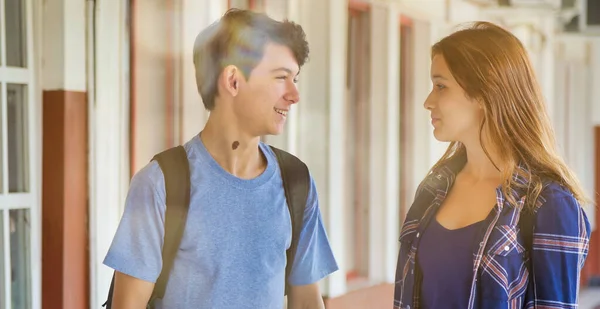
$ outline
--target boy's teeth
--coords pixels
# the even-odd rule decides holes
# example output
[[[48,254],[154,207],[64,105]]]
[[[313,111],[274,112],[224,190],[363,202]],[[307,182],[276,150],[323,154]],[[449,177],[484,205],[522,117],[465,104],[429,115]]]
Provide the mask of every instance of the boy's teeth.
[[[278,113],[284,116],[288,115],[287,114],[287,111],[282,110],[275,108],[274,110]]]

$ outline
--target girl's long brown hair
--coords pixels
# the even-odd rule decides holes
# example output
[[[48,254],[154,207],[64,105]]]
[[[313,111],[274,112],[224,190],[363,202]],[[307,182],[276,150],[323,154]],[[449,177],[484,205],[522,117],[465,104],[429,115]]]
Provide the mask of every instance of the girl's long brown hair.
[[[502,160],[509,167],[502,172],[505,180],[501,188],[509,202],[516,203],[512,195],[512,188],[523,186],[510,177],[516,172],[530,181],[524,189],[528,192],[527,206],[533,207],[543,188],[543,179],[556,181],[568,189],[582,205],[589,202],[578,180],[556,151],[554,134],[541,91],[527,53],[520,41],[511,33],[498,26],[488,22],[477,22],[444,38],[432,47],[432,56],[439,55],[443,56],[453,76],[469,98],[479,100],[483,105],[484,115],[480,130],[480,141],[484,128]],[[465,146],[459,142],[452,142],[445,153],[432,169],[434,170],[456,156],[466,156]],[[519,164],[523,165],[528,172],[518,169]],[[484,145],[484,152],[491,159]]]

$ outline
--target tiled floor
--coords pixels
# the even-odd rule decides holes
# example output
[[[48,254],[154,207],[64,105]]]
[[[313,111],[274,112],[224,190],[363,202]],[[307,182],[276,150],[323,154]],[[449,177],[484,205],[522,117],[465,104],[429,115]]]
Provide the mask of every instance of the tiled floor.
[[[393,302],[393,284],[381,284],[362,289],[356,290],[337,298],[326,300],[326,309],[332,309],[391,309]]]
[[[595,287],[593,288],[589,288],[581,291],[579,302],[579,309],[600,309],[600,287]]]

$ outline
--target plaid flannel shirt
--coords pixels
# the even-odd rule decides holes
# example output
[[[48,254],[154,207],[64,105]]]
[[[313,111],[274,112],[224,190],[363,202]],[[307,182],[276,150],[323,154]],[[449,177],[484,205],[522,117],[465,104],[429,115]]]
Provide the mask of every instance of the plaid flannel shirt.
[[[591,229],[585,213],[570,192],[556,183],[549,183],[543,188],[531,218],[532,231],[522,231],[519,220],[526,197],[524,191],[512,190],[518,205],[509,205],[499,187],[496,191],[497,203],[485,221],[486,230],[473,245],[474,262],[468,309],[565,308],[577,308],[579,290],[580,272],[587,256]],[[464,166],[465,158],[457,158],[428,175],[418,189],[415,200],[408,213],[400,235],[400,249],[396,273],[394,300],[394,309],[420,309],[420,294],[422,278],[416,257],[421,235],[445,198],[454,181],[456,175]],[[514,180],[527,185],[527,180],[515,173]],[[526,235],[531,239],[531,250],[525,242]]]

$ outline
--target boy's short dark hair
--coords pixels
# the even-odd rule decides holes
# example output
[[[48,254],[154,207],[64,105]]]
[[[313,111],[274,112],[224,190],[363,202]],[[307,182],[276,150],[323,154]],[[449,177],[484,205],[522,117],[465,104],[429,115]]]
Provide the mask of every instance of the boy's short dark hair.
[[[264,50],[266,43],[274,43],[286,46],[291,50],[299,66],[302,67],[307,60],[309,52],[308,42],[306,41],[305,34],[301,26],[288,20],[276,21],[264,14],[247,10],[229,9],[221,19],[199,33],[195,41],[193,53],[197,87],[207,110],[213,110],[215,103],[215,99],[218,94],[217,81],[223,69],[228,65],[235,65],[241,70],[245,77],[249,78],[251,71],[256,67],[263,57]]]

